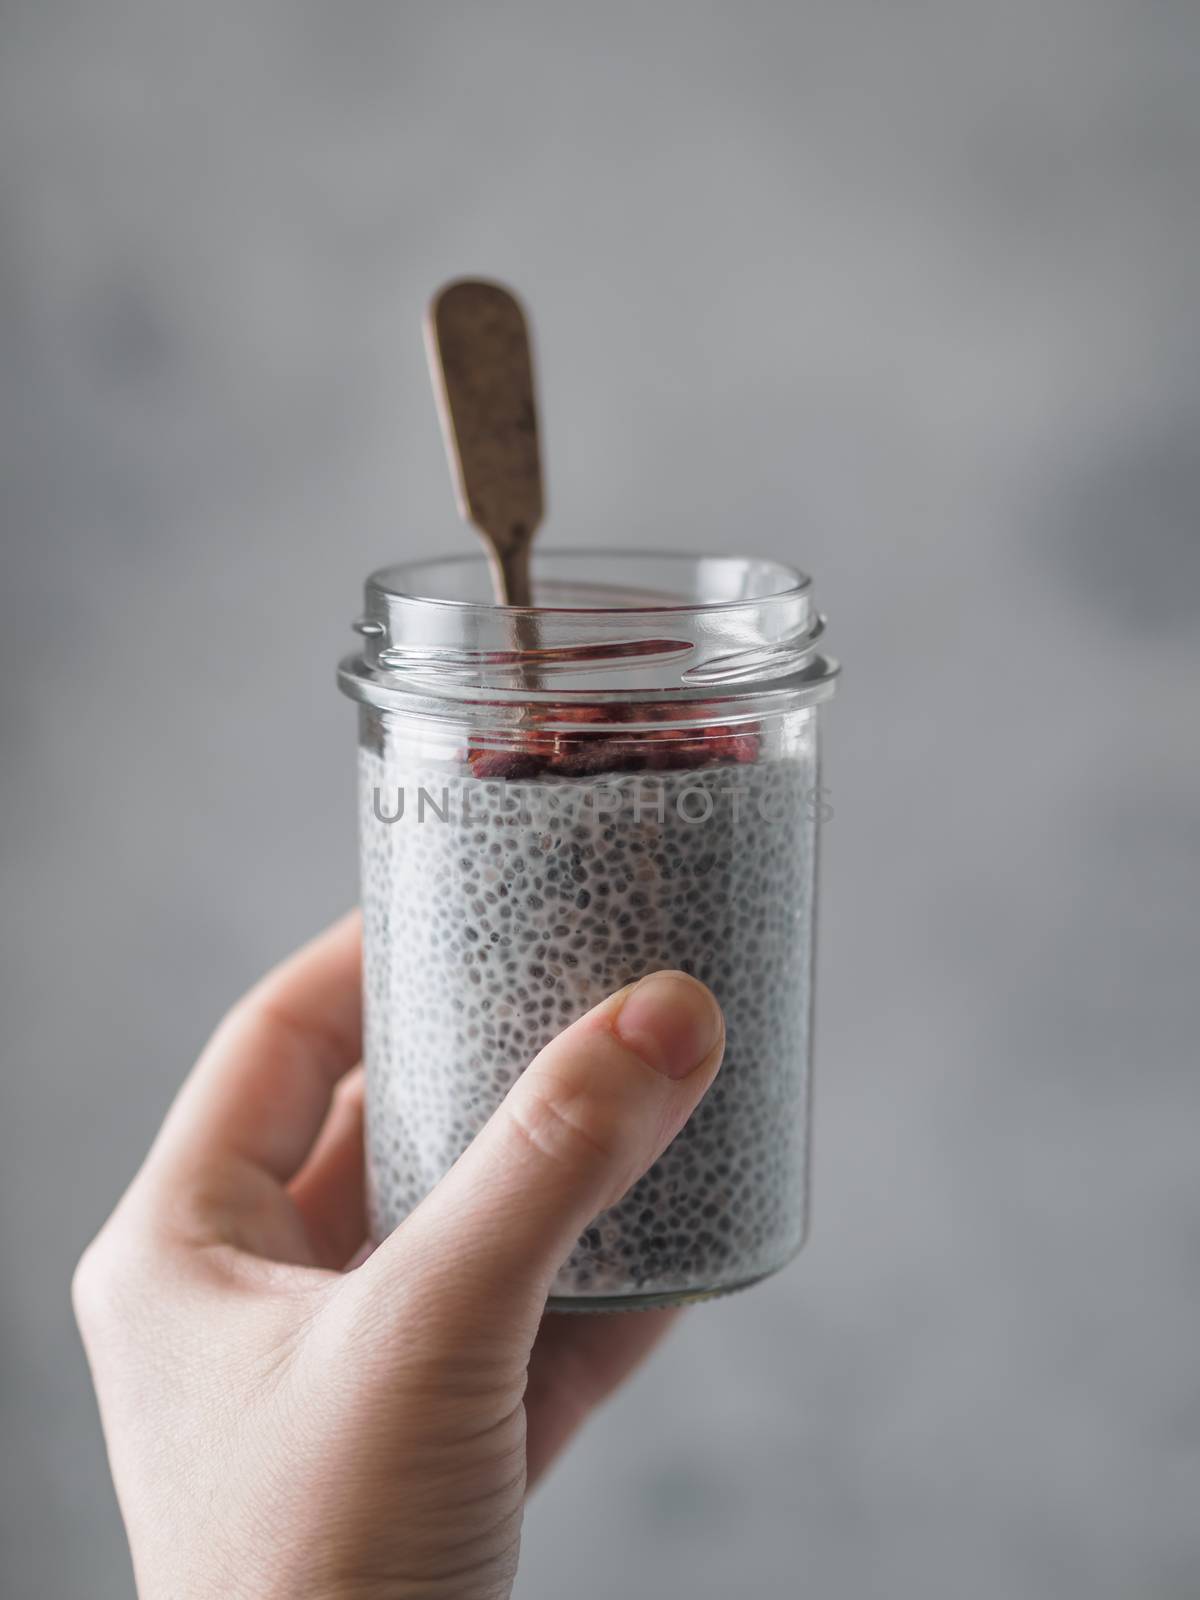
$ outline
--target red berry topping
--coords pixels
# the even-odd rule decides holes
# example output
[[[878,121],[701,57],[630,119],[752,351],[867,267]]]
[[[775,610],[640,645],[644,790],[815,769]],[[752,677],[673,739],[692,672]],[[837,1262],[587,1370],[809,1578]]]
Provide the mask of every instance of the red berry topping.
[[[547,722],[576,724],[581,731],[552,733],[535,724],[523,734],[523,748],[499,751],[472,746],[465,757],[473,775],[482,779],[527,780],[545,771],[573,777],[598,776],[608,773],[685,770],[720,764],[752,764],[759,754],[758,724],[741,724],[735,732],[720,724],[682,727],[631,727],[623,733],[599,733],[599,724],[686,723],[696,708],[677,703],[638,705],[615,702],[606,704],[555,706],[534,714]]]
[[[478,750],[471,753],[469,759],[472,774],[478,779],[503,779],[509,781],[529,780],[542,771],[544,764],[541,758],[533,754],[517,751]]]

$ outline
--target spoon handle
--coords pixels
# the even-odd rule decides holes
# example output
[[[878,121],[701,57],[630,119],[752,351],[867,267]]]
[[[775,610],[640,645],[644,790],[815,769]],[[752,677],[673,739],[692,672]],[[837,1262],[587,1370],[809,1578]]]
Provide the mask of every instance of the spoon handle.
[[[440,290],[430,303],[425,323],[429,361],[460,513],[481,535],[487,548],[499,604],[527,607],[531,602],[529,576],[530,543],[544,511],[530,336],[523,311],[514,294],[499,284],[477,280],[456,280]]]

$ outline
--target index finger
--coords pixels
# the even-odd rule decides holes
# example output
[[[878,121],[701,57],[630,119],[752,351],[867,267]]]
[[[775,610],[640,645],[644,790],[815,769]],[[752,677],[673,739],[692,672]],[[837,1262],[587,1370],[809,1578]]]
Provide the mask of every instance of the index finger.
[[[150,1158],[162,1173],[232,1157],[247,1161],[283,1183],[297,1172],[315,1141],[330,1106],[336,1084],[361,1058],[361,918],[354,910],[269,973],[231,1009],[212,1036],[169,1112]]]

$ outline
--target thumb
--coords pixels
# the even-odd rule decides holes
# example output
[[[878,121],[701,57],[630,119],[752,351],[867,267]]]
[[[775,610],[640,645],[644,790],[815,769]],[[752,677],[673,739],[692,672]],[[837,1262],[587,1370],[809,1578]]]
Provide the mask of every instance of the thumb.
[[[619,992],[567,1028],[535,1058],[474,1142],[430,1194],[360,1269],[368,1293],[402,1292],[407,1299],[417,1286],[427,1313],[440,1304],[460,1333],[466,1321],[532,1341],[554,1275],[591,1219],[618,1199],[653,1163],[684,1125],[715,1076],[724,1048],[724,1023],[714,996],[699,982],[679,972],[658,972]]]

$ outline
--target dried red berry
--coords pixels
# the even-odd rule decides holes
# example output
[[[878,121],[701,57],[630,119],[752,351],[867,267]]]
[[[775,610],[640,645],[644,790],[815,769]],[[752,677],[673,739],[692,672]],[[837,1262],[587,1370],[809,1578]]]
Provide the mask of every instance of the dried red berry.
[[[526,752],[512,751],[480,750],[471,752],[469,760],[473,775],[480,779],[503,779],[509,781],[521,781],[531,779],[543,770],[544,762],[540,757]]]
[[[752,764],[758,757],[758,739],[756,734],[739,734],[725,735],[714,741],[714,753],[718,760],[732,761],[738,764]]]
[[[588,738],[562,740],[553,760],[553,770],[571,776],[585,776],[641,770],[647,764],[641,744],[624,739],[593,736]]]
[[[584,724],[591,724],[617,720],[609,715],[609,707],[590,705],[561,705],[549,708],[549,716],[555,721]]]

